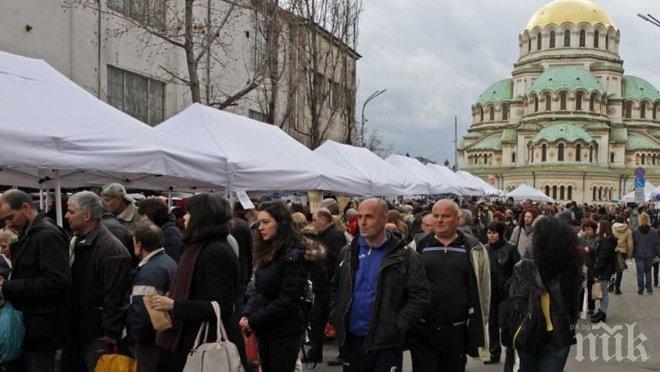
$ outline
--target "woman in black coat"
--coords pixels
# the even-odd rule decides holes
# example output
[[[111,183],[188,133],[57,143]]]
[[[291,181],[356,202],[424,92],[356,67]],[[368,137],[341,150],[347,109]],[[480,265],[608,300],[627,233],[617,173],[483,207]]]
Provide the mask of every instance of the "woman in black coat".
[[[182,372],[189,352],[192,348],[199,329],[203,322],[210,322],[214,325],[217,320],[211,304],[212,300],[220,304],[221,318],[226,327],[231,341],[238,346],[242,344],[237,326],[230,321],[234,307],[240,295],[240,272],[238,258],[227,240],[229,233],[228,222],[232,219],[229,202],[224,198],[210,194],[199,194],[191,197],[186,205],[184,247],[179,263],[177,273],[168,296],[156,296],[150,299],[150,305],[157,309],[169,311],[173,322],[173,328],[157,334],[156,344],[161,348],[158,364],[158,371]],[[209,341],[216,340],[216,329],[213,325],[209,330]]]
[[[299,233],[294,227],[292,218],[285,206],[280,203],[273,203],[262,206],[258,214],[259,232],[256,241],[253,257],[255,269],[255,287],[245,308],[239,324],[245,335],[255,331],[258,341],[262,372],[290,372],[294,371],[302,340],[304,325],[301,302],[309,271],[309,264],[305,258],[305,251]]]
[[[610,279],[616,271],[616,247],[618,242],[617,238],[613,236],[612,227],[610,222],[606,220],[599,221],[598,234],[599,240],[596,248],[595,255],[596,259],[594,267],[594,281],[600,283],[602,291],[602,297],[600,300],[600,307],[598,312],[591,317],[592,323],[605,322],[609,301],[608,289]]]

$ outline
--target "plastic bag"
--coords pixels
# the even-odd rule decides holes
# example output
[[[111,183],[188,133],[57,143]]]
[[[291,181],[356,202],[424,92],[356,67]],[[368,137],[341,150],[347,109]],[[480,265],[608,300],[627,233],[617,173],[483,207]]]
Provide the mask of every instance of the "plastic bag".
[[[94,369],[94,372],[137,372],[137,364],[135,360],[131,358],[124,355],[118,354],[105,354],[100,357]]]
[[[246,358],[251,367],[258,367],[260,363],[259,354],[258,341],[254,332],[251,332],[249,336],[243,335],[244,339],[245,349]]]
[[[5,302],[4,306],[0,309],[0,363],[5,363],[16,359],[20,357],[22,353],[22,349],[25,333],[22,313],[14,308],[10,302]]]

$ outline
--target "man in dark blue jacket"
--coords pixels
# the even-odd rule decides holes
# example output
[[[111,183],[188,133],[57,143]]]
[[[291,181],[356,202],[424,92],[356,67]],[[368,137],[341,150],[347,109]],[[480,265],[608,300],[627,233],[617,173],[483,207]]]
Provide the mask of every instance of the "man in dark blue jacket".
[[[143,297],[147,295],[157,294],[162,295],[166,294],[169,290],[177,269],[177,264],[165,251],[163,247],[164,235],[162,230],[152,223],[141,222],[137,224],[134,230],[134,252],[141,260],[135,272],[132,289],[129,321],[131,334],[135,342],[137,360],[140,366],[140,371],[156,371],[158,356],[158,348],[155,344],[155,332],[144,304]]]

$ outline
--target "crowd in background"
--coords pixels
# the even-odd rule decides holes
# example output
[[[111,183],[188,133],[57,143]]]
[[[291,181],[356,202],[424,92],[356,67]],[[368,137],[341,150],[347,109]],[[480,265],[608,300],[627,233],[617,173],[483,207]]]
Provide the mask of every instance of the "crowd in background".
[[[157,196],[135,201],[121,184],[114,183],[93,191],[81,191],[67,198],[64,228],[56,225],[52,216],[40,211],[30,194],[12,189],[0,195],[0,249],[0,296],[23,314],[26,334],[21,357],[2,366],[7,371],[93,371],[101,355],[119,353],[136,358],[139,371],[182,371],[203,322],[216,323],[216,303],[229,340],[237,346],[247,371],[255,367],[246,357],[244,337],[256,336],[261,371],[287,372],[326,361],[349,371],[401,371],[403,350],[410,350],[414,371],[464,371],[468,356],[481,358],[487,364],[499,363],[504,350],[504,371],[562,371],[573,343],[580,310],[588,312],[593,323],[606,322],[611,294],[620,295],[627,265],[635,261],[638,295],[651,294],[658,283],[658,216],[652,206],[639,206],[537,203],[508,200],[397,200],[369,199],[341,204],[333,198],[323,200],[319,209],[297,203],[259,200],[253,210],[214,194],[197,194],[187,199],[183,207],[168,208],[166,199]],[[516,339],[533,288],[542,288],[552,299],[549,304],[555,330],[539,345],[521,344]],[[172,319],[169,328],[156,332],[149,310],[165,312]],[[339,345],[339,356],[323,355],[324,345],[332,339]],[[207,339],[217,339],[215,327],[211,327]]]

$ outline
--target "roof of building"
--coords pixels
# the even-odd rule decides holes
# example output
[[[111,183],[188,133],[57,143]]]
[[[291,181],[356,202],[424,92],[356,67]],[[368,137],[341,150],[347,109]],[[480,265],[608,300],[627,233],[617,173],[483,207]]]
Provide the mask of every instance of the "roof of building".
[[[486,103],[497,103],[507,101],[512,99],[513,85],[513,79],[504,79],[492,85],[485,90],[479,97],[476,103],[482,105]]]
[[[555,142],[559,140],[563,140],[570,142],[581,140],[588,143],[593,141],[593,137],[582,127],[573,123],[564,122],[551,125],[544,128],[535,135],[532,139],[533,144],[541,141],[545,141],[551,143]]]
[[[555,92],[561,90],[568,90],[572,92],[579,90],[584,90],[589,93],[596,91],[601,93],[605,93],[605,91],[594,74],[582,68],[573,66],[562,66],[550,68],[544,72],[536,79],[532,85],[530,92],[539,94],[544,91],[548,91]]]
[[[524,29],[530,31],[537,27],[543,28],[552,24],[559,26],[565,23],[571,23],[575,25],[583,23],[587,23],[593,26],[599,24],[605,27],[614,26],[613,20],[606,11],[596,4],[588,0],[556,0],[549,3],[537,11],[531,18]]]
[[[640,101],[644,99],[648,99],[652,101],[660,100],[660,91],[647,81],[641,78],[627,75],[623,77],[623,99],[630,99]]]
[[[660,144],[650,137],[640,133],[634,132],[629,132],[628,135],[627,149],[630,150],[648,150],[646,149],[656,150],[660,149]]]
[[[620,127],[622,128],[612,128],[611,133],[611,141],[614,142],[627,142],[628,140],[628,135],[627,128],[626,128]]]
[[[499,151],[502,147],[501,140],[501,136],[497,134],[489,135],[479,140],[475,143],[469,146],[469,150],[494,150]]]
[[[515,143],[517,140],[517,133],[515,129],[504,129],[502,133],[501,142],[506,143]]]

